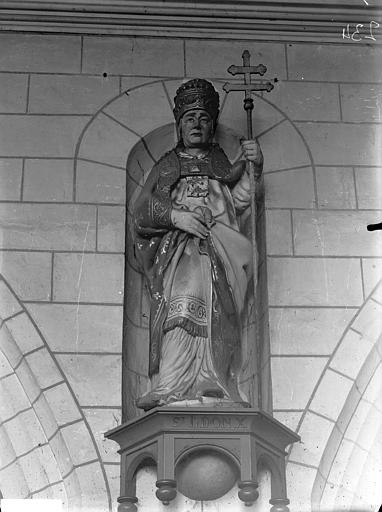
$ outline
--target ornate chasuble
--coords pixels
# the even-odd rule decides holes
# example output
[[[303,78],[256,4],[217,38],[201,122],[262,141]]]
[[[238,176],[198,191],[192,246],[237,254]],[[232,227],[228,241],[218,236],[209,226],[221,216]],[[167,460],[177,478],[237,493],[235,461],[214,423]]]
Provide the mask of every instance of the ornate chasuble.
[[[161,347],[163,336],[180,326],[191,335],[210,339],[210,348],[216,365],[231,369],[237,365],[236,357],[240,352],[240,329],[238,319],[239,312],[235,304],[232,287],[232,280],[226,270],[231,268],[226,256],[224,237],[218,240],[214,234],[221,235],[228,228],[228,236],[243,238],[239,233],[232,199],[229,189],[240,177],[234,175],[230,162],[219,146],[213,144],[207,153],[198,158],[191,156],[178,147],[168,153],[154,166],[135,208],[135,227],[137,235],[135,250],[136,255],[141,262],[149,282],[151,295],[150,332],[150,375],[158,371]],[[215,217],[220,227],[212,227],[211,236],[206,240],[200,240],[175,228],[171,223],[170,214],[172,208],[199,209],[203,214],[208,210],[213,222]],[[233,240],[228,242],[230,247],[239,247]],[[227,270],[231,276],[237,273]],[[214,246],[219,243],[219,250]]]
[[[187,197],[204,197],[208,196],[208,186],[209,180],[208,176],[210,174],[210,167],[208,158],[204,155],[198,158],[183,152],[179,152],[178,155],[180,157],[181,171],[181,179],[185,177],[187,184]]]

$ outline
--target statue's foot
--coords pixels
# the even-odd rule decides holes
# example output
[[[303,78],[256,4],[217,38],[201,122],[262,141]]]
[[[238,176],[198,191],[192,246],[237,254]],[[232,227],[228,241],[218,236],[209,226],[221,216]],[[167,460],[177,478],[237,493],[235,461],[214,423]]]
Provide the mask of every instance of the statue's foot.
[[[151,393],[147,393],[147,394],[141,397],[136,400],[136,406],[141,409],[145,411],[147,411],[159,405],[160,399],[155,395]]]
[[[147,393],[141,397],[136,400],[136,406],[144,411],[148,411],[158,406],[171,405],[176,403],[188,401],[192,400],[196,401],[200,401],[204,398],[221,400],[228,399],[221,388],[207,388],[199,392],[197,396],[182,396],[177,397],[173,396],[169,397],[161,396],[154,392]]]
[[[224,399],[224,391],[219,388],[215,388],[211,389],[207,389],[202,392],[202,396],[207,397]]]

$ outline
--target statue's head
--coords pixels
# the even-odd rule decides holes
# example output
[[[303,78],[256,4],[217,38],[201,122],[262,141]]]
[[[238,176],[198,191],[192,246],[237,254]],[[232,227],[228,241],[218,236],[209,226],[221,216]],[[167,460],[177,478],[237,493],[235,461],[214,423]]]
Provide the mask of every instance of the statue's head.
[[[219,111],[219,95],[211,83],[203,79],[193,79],[183,84],[178,88],[174,100],[175,106],[173,111],[177,125],[179,139],[182,140],[186,147],[196,147],[205,145],[211,141],[216,127],[216,123]]]

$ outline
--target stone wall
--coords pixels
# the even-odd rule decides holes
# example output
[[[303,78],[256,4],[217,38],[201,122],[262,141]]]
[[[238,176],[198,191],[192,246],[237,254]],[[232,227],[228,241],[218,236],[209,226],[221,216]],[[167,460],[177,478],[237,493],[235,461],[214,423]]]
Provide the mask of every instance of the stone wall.
[[[120,422],[121,345],[124,260],[124,217],[126,164],[131,148],[152,130],[171,123],[170,101],[179,80],[199,76],[224,83],[228,65],[240,62],[242,50],[248,47],[254,63],[264,62],[276,88],[256,101],[255,128],[265,155],[265,184],[269,317],[274,416],[299,433],[303,441],[289,453],[288,480],[292,511],[370,509],[378,496],[380,402],[381,372],[381,292],[375,288],[382,276],[382,234],[366,232],[366,224],[381,222],[381,97],[380,48],[355,43],[331,45],[224,41],[24,34],[0,33],[0,258],[1,280],[0,439],[1,453],[0,488],[4,497],[61,497],[72,511],[108,511],[118,495],[119,462],[115,444],[104,440],[102,433]],[[246,132],[240,99],[232,93],[224,100],[221,123],[238,133]],[[150,475],[143,474],[141,499],[149,488],[143,484]],[[125,295],[134,297],[136,289],[125,289]]]

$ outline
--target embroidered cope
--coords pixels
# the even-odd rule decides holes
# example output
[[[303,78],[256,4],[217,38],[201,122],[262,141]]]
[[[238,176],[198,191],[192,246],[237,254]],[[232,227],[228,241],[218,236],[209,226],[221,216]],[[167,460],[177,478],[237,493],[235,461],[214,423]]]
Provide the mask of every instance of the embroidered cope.
[[[181,400],[197,398],[202,395],[223,397],[235,401],[241,401],[237,386],[237,374],[241,364],[240,323],[250,271],[251,247],[250,241],[239,232],[236,210],[242,211],[249,203],[249,183],[246,175],[235,175],[227,158],[219,146],[212,145],[210,151],[198,158],[190,155],[178,148],[165,155],[152,170],[135,205],[136,256],[147,279],[151,296],[150,327],[150,374],[153,386],[150,395],[159,405]],[[178,229],[170,223],[172,208],[200,212],[210,229],[207,239],[203,240]]]

